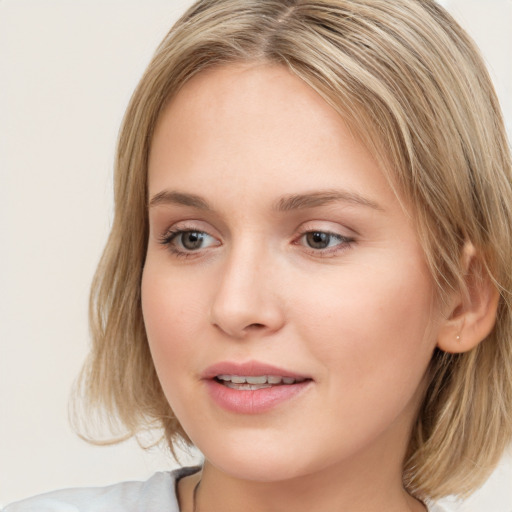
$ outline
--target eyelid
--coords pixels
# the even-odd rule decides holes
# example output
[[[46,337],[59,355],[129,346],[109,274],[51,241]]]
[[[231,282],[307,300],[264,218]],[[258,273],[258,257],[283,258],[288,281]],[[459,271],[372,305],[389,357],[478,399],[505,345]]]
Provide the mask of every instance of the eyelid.
[[[327,232],[350,238],[360,237],[360,233],[353,227],[341,222],[335,220],[319,219],[313,219],[301,223],[296,232],[307,232],[316,231]]]
[[[157,235],[159,239],[163,239],[169,235],[178,232],[203,232],[212,237],[218,239],[220,238],[218,231],[213,228],[210,223],[197,219],[188,219],[186,220],[180,220],[167,224],[164,229],[162,225],[161,235]]]
[[[306,233],[315,232],[320,232],[327,233],[349,239],[352,239],[360,236],[358,232],[353,228],[339,222],[317,219],[315,220],[309,220],[300,224],[296,230],[296,237]]]

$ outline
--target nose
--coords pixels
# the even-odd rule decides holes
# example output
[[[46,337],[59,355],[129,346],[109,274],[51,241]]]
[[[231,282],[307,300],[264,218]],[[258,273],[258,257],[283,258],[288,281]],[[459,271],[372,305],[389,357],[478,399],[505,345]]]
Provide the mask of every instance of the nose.
[[[211,323],[217,328],[232,338],[243,339],[252,336],[264,336],[278,331],[284,325],[284,318],[283,305],[279,288],[279,284],[276,280],[270,255],[265,256],[264,251],[249,247],[233,250],[223,263],[222,270],[219,274],[216,292],[212,300],[211,311]]]

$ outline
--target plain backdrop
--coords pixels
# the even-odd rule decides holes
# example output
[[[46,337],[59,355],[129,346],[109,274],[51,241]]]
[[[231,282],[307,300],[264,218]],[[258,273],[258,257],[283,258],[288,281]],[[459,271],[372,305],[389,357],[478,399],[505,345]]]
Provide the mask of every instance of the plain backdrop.
[[[104,485],[126,479],[145,479],[156,470],[168,469],[176,465],[168,455],[157,450],[142,451],[134,441],[111,447],[93,447],[80,440],[71,430],[67,417],[68,394],[86,353],[88,341],[87,312],[88,288],[110,226],[112,215],[111,181],[114,149],[120,122],[129,97],[156,47],[174,21],[191,2],[181,0],[0,0],[0,504],[47,490],[69,486]],[[511,133],[512,119],[512,67],[509,62],[512,45],[512,0],[449,0],[442,2],[470,32],[481,47],[491,69]],[[512,512],[512,462],[506,457],[489,482],[467,502],[453,504],[453,509],[468,512]]]

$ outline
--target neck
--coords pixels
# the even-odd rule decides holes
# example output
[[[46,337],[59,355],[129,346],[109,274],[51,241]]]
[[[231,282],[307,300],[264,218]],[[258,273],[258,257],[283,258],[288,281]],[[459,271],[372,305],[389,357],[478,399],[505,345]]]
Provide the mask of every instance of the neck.
[[[211,512],[215,511],[232,512],[243,510],[254,512],[283,512],[291,510],[295,512],[331,512],[335,511],[366,512],[381,512],[384,505],[387,512],[425,512],[425,507],[402,488],[400,470],[394,475],[388,472],[376,480],[367,467],[363,474],[356,474],[353,470],[347,474],[342,468],[331,469],[276,482],[258,482],[239,479],[216,468],[206,461],[203,470],[189,485],[189,507],[183,506],[183,512]]]

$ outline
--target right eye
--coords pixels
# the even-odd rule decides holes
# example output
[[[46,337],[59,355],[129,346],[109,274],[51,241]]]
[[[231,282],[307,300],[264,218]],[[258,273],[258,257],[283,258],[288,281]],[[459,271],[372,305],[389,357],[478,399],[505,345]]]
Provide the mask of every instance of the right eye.
[[[168,246],[173,253],[180,256],[187,256],[204,249],[214,246],[220,245],[219,241],[204,231],[180,229],[167,232],[161,241],[162,244]]]

